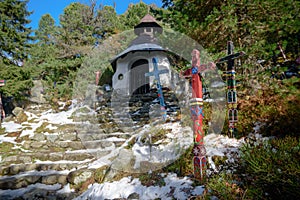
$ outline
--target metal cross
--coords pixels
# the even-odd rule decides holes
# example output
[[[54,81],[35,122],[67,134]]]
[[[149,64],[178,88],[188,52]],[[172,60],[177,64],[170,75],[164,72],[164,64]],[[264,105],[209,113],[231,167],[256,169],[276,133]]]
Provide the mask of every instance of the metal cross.
[[[168,69],[164,69],[160,70],[158,68],[158,63],[157,58],[154,57],[152,60],[153,64],[153,68],[154,67],[152,72],[149,72],[145,74],[146,77],[153,76],[154,76],[154,81],[156,84],[157,89],[158,93],[158,97],[160,102],[162,116],[165,121],[167,117],[166,114],[166,106],[164,100],[163,91],[162,93],[162,88],[160,80],[160,74],[164,74],[169,72],[169,70]]]

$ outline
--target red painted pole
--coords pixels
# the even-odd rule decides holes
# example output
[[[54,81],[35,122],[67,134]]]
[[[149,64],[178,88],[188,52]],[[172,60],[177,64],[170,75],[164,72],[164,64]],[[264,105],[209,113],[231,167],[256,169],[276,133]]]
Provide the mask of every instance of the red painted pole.
[[[202,84],[201,77],[199,73],[204,71],[207,69],[207,65],[200,65],[200,52],[195,49],[192,52],[192,68],[191,68],[184,72],[184,76],[191,76],[192,84],[192,98],[190,102],[191,117],[193,121],[194,146],[193,149],[193,157],[194,177],[198,180],[202,182],[205,180],[206,169],[206,150],[204,144],[204,138],[205,134],[203,128],[203,116],[204,118],[203,109],[203,101]],[[212,69],[215,65],[211,65]]]
[[[95,84],[98,85],[100,76],[100,71],[96,71],[95,74],[96,75]]]
[[[0,92],[0,128],[3,126],[1,125],[3,120],[5,117],[5,112],[2,101],[2,96]],[[0,87],[4,86],[5,84],[5,80],[0,80]]]

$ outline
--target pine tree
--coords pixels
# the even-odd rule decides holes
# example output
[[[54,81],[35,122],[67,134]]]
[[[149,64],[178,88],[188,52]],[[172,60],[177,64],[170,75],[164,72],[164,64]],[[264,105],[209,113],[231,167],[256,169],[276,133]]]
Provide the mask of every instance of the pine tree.
[[[51,15],[50,14],[46,14],[42,16],[39,22],[39,25],[37,31],[35,32],[36,38],[37,39],[39,44],[45,44],[47,45],[56,43],[55,42],[55,36],[57,28],[55,25],[55,21]]]
[[[0,56],[4,63],[11,63],[16,64],[20,62],[26,58],[28,50],[30,47],[29,41],[31,40],[30,34],[32,29],[26,27],[30,21],[26,18],[32,13],[27,11],[26,7],[28,0],[22,1],[24,0],[2,0],[0,4],[0,48],[1,46]]]
[[[0,88],[0,92],[7,96],[14,96],[15,99],[19,99],[24,98],[24,91],[28,90],[32,86],[32,82],[30,78],[30,70],[26,67],[24,67],[24,61],[26,61],[31,45],[30,46],[31,35],[31,29],[26,27],[30,21],[26,18],[32,13],[27,10],[26,6],[29,0],[1,0],[0,5],[0,79],[6,79],[6,85]]]
[[[113,34],[115,34],[119,32],[123,29],[123,27],[115,10],[112,6],[104,6],[100,8],[97,13],[95,25],[95,28],[94,35],[103,40],[109,36]]]
[[[128,8],[124,14],[120,16],[120,20],[123,21],[125,28],[130,29],[131,29],[138,24],[143,17],[147,14],[150,9],[148,5],[142,2],[135,4],[130,4]]]

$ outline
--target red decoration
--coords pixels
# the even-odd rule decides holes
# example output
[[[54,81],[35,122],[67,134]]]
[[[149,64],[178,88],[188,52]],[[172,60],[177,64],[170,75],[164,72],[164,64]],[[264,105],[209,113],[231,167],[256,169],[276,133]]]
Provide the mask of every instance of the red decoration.
[[[203,182],[205,174],[206,158],[206,152],[204,144],[204,138],[205,134],[203,128],[203,116],[204,118],[203,109],[203,102],[202,83],[200,73],[206,70],[210,69],[215,68],[215,63],[210,63],[207,65],[200,65],[200,52],[195,49],[192,52],[192,68],[186,70],[183,74],[184,76],[191,77],[192,91],[192,98],[190,101],[191,117],[193,121],[194,146],[193,151],[194,156],[193,160],[194,168],[194,177],[199,180]]]

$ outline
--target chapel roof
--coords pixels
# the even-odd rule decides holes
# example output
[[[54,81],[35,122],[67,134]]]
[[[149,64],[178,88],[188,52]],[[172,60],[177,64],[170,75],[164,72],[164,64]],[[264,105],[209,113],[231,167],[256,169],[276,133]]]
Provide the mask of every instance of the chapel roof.
[[[121,58],[125,57],[128,53],[133,52],[133,53],[139,51],[168,51],[164,49],[164,48],[157,44],[151,43],[146,43],[142,44],[139,44],[133,45],[128,48],[116,56],[111,60],[111,64],[114,70],[115,70],[116,66],[116,63],[119,58]]]
[[[154,31],[158,33],[162,33],[162,27],[161,27],[153,16],[149,14],[147,14],[139,21],[141,22],[134,27],[134,31],[136,35],[141,35],[139,34],[143,33],[143,29],[148,27],[149,28],[154,28]]]
[[[162,28],[157,22],[154,17],[149,14],[146,14],[141,20],[139,24],[134,27],[134,33],[139,36],[135,38],[131,43],[128,48],[116,56],[110,61],[114,71],[116,67],[116,63],[119,58],[125,57],[128,53],[132,52],[143,51],[167,51],[162,47],[160,46],[157,40],[154,36],[153,34],[156,33],[162,33]],[[147,32],[149,28],[153,32]]]
[[[146,14],[141,20],[140,23],[152,22],[157,23],[156,19],[151,15],[150,14]]]

